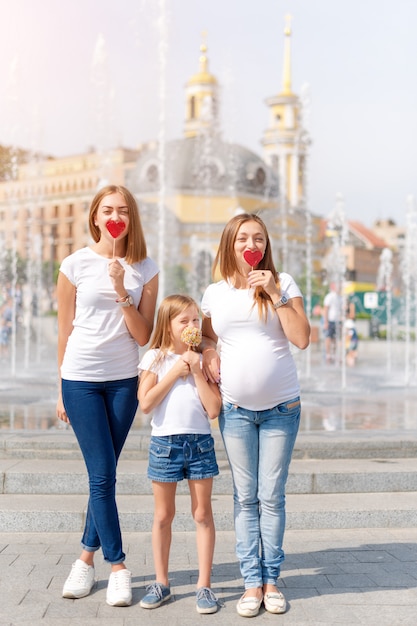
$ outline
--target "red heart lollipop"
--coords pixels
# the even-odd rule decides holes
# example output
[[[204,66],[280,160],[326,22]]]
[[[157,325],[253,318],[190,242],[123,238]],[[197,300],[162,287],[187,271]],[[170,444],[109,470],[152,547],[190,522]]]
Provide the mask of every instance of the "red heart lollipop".
[[[106,224],[106,226],[109,232],[113,238],[117,238],[124,230],[126,226],[126,225],[123,221],[119,221],[117,222],[113,220],[109,220]]]
[[[245,260],[252,268],[256,266],[260,262],[263,257],[263,255],[261,251],[257,250],[253,251],[249,250],[246,250],[243,254]]]

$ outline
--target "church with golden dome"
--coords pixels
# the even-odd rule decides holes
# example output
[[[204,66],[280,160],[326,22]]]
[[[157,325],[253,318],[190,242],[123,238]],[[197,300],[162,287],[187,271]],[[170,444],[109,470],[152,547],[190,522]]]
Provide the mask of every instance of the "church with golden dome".
[[[197,298],[211,279],[211,267],[224,225],[238,211],[259,213],[268,225],[277,266],[281,269],[291,266],[292,273],[299,277],[305,271],[306,255],[306,238],[316,232],[316,250],[318,245],[319,219],[308,214],[304,192],[305,167],[309,140],[301,125],[301,106],[299,98],[291,91],[291,30],[288,22],[285,31],[283,82],[281,92],[265,101],[269,110],[269,123],[262,139],[263,155],[259,155],[241,145],[223,141],[221,125],[221,106],[218,81],[210,71],[207,47],[205,43],[201,45],[198,72],[187,81],[185,88],[185,117],[183,138],[167,142],[164,146],[154,143],[143,147],[135,165],[127,174],[126,183],[139,199],[148,242],[152,251],[159,250],[160,265],[167,268],[167,279],[171,290],[185,288]]]
[[[66,256],[89,242],[87,219],[89,204],[97,189],[105,182],[125,185],[134,193],[138,200],[150,256],[157,261],[161,269],[161,296],[174,291],[187,291],[197,299],[211,279],[211,267],[224,225],[238,211],[259,213],[268,226],[277,270],[288,271],[299,281],[308,271],[320,274],[322,251],[320,236],[321,217],[312,215],[305,195],[307,159],[310,141],[303,123],[302,103],[291,87],[291,29],[288,18],[284,32],[282,84],[277,94],[266,98],[265,115],[267,126],[260,140],[264,153],[258,154],[241,145],[227,142],[222,138],[220,89],[216,75],[210,71],[207,44],[202,42],[195,72],[185,84],[185,114],[183,136],[175,140],[142,144],[136,149],[115,148],[104,155],[94,151],[64,158],[39,158],[19,165],[12,176],[0,182],[0,239],[5,250],[14,246],[20,255],[30,261],[37,255],[43,261],[58,264]]]

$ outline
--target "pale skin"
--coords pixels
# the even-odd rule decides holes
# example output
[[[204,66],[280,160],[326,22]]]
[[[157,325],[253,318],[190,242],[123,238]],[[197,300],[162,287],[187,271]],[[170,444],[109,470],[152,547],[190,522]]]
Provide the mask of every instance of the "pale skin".
[[[260,225],[255,221],[248,221],[243,224],[238,231],[234,245],[234,252],[236,256],[238,271],[231,279],[235,289],[246,289],[250,287],[262,287],[266,293],[270,296],[272,303],[277,303],[281,296],[280,286],[276,284],[272,272],[268,270],[254,270],[246,261],[243,255],[246,250],[254,251],[259,250],[264,254],[267,242],[266,235]],[[276,309],[274,314],[278,315],[284,332],[289,341],[298,348],[304,349],[309,345],[310,331],[310,326],[304,310],[303,301],[301,297],[290,298],[288,303]],[[203,316],[202,325],[202,332],[204,339],[202,351],[203,355],[203,372],[209,381],[220,382],[220,360],[216,348],[218,339],[212,327],[210,318]],[[278,591],[274,584],[266,584],[261,587],[247,588],[243,597],[256,597],[261,600],[264,594]]]
[[[122,194],[115,193],[105,196],[102,200],[96,213],[95,222],[101,232],[100,240],[90,247],[98,254],[109,259],[108,271],[115,291],[115,300],[123,298],[127,293],[124,283],[125,270],[119,260],[126,255],[126,244],[129,225],[129,210]],[[154,276],[144,287],[139,307],[121,307],[127,328],[129,332],[139,345],[143,346],[148,342],[153,328],[153,323],[158,287],[158,277]],[[68,339],[73,329],[73,321],[75,316],[76,298],[76,287],[60,272],[58,277],[57,286],[58,316],[58,365],[59,373],[61,367]],[[117,222],[121,221],[125,222],[125,228],[115,240],[107,229],[106,224],[110,219]],[[64,407],[60,388],[56,409],[58,418],[64,422],[70,423]],[[79,558],[89,565],[93,566],[95,553],[83,550]],[[124,562],[110,567],[114,572],[125,568]]]
[[[191,304],[188,308],[170,321],[170,334],[171,344],[168,350],[182,356],[169,372],[158,382],[157,375],[150,371],[142,371],[138,394],[141,409],[145,413],[151,412],[168,394],[176,380],[182,377],[193,376],[200,399],[210,419],[216,418],[220,412],[221,400],[218,385],[207,380],[203,374],[200,365],[200,355],[189,349],[181,340],[181,334],[185,327],[199,327],[198,309]],[[215,529],[211,504],[213,478],[188,481],[191,498],[191,512],[196,525],[196,536],[199,570],[197,588],[210,586],[212,564],[215,540]],[[154,507],[154,517],[152,531],[152,542],[156,581],[169,586],[168,569],[172,532],[171,528],[175,513],[175,499],[177,483],[166,483],[153,481]]]

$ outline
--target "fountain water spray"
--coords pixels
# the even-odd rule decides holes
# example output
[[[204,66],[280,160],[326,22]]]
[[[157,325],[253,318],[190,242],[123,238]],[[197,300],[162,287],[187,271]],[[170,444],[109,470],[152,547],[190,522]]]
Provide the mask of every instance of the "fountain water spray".
[[[384,248],[380,256],[380,265],[377,280],[377,290],[384,290],[386,294],[386,325],[387,331],[386,335],[387,357],[387,374],[391,373],[392,351],[392,300],[392,276],[393,266],[392,259],[393,255],[391,250],[388,248]]]
[[[166,74],[167,57],[168,37],[167,19],[166,0],[159,0],[158,4],[159,10],[158,26],[159,34],[159,107],[158,160],[159,184],[158,207],[158,251],[159,279],[159,299],[165,298],[166,282],[166,178],[165,174],[166,160]]]
[[[309,85],[305,84],[301,91],[301,113],[302,121],[297,142],[298,152],[303,145],[305,154],[303,173],[303,192],[302,205],[305,212],[306,222],[305,232],[306,242],[305,264],[306,270],[306,283],[305,306],[306,313],[309,319],[311,319],[312,311],[312,218],[308,200],[308,178],[307,174],[308,156],[308,147],[311,142],[309,136],[311,99]],[[306,377],[309,378],[311,374],[311,350],[306,350]]]
[[[412,318],[414,322],[414,337],[415,345],[417,346],[416,336],[417,328],[417,274],[416,270],[417,264],[417,210],[414,196],[410,194],[407,198],[406,229],[406,238],[403,263],[403,276],[405,291],[405,384],[409,386],[412,376],[411,372],[412,368],[411,340]],[[416,365],[417,359],[416,354],[414,354],[414,370]]]
[[[346,373],[345,342],[346,338],[345,319],[346,304],[345,283],[346,269],[345,246],[347,239],[347,233],[343,197],[341,193],[336,193],[336,206],[327,219],[328,236],[331,237],[331,250],[327,257],[326,269],[329,282],[334,282],[337,287],[337,291],[342,297],[341,309],[340,330],[337,331],[337,335],[336,358],[341,362],[341,385],[342,389],[346,389]]]

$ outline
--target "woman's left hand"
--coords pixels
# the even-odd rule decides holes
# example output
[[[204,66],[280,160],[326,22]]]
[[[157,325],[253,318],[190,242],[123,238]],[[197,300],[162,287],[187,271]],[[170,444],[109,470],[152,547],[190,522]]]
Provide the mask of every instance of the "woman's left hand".
[[[108,267],[109,275],[112,281],[115,290],[120,296],[126,291],[124,287],[124,280],[125,270],[119,260],[115,258],[110,261]]]

